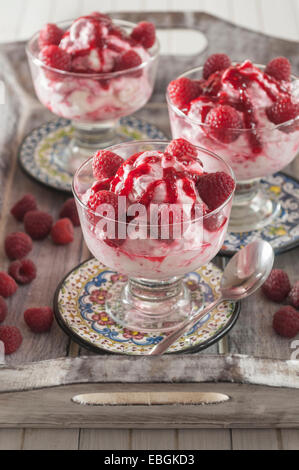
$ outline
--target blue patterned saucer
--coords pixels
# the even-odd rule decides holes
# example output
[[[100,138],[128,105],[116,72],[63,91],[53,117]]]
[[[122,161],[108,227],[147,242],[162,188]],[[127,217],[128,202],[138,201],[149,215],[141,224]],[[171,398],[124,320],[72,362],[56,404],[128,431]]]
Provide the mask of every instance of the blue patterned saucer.
[[[24,139],[19,150],[19,163],[23,170],[30,176],[42,184],[61,191],[71,192],[71,186],[73,175],[57,165],[56,159],[54,156],[54,151],[56,155],[69,144],[73,134],[73,129],[70,121],[63,119],[58,120],[47,123],[35,129]],[[166,140],[165,134],[153,125],[136,117],[130,116],[121,119],[116,133],[125,140]]]
[[[272,246],[276,254],[282,253],[291,249],[299,245],[299,181],[281,172],[262,180],[262,185],[265,192],[267,192],[272,200],[279,200],[281,206],[281,210],[279,215],[271,224],[266,226],[262,229],[248,232],[238,233],[228,232],[220,254],[224,256],[232,256],[244,246],[259,238],[268,241]]]
[[[93,258],[83,263],[73,270],[59,285],[56,292],[54,302],[54,309],[57,322],[66,333],[76,342],[82,346],[95,352],[103,354],[111,353],[133,355],[145,355],[158,343],[165,337],[165,333],[153,335],[128,330],[115,323],[107,314],[105,310],[105,301],[112,286],[116,283],[126,283],[126,277],[110,271]],[[193,353],[205,349],[213,344],[226,334],[234,325],[239,315],[241,304],[232,302],[224,302],[201,320],[185,335],[169,348],[171,353],[191,352]],[[222,271],[211,263],[195,272],[188,274],[185,278],[186,285],[194,293],[200,289],[204,298],[204,303],[208,304],[218,295]]]

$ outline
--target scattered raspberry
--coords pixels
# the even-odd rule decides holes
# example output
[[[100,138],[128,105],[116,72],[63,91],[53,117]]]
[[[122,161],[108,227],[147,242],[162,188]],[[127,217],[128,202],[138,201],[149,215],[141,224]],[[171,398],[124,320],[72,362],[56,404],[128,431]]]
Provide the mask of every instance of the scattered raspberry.
[[[196,147],[194,145],[182,138],[178,139],[176,139],[171,142],[166,149],[166,152],[178,158],[181,157],[188,156],[193,158],[197,158],[198,154]]]
[[[47,307],[43,307],[39,308],[33,308],[27,309],[24,313],[24,319],[29,328],[35,333],[43,333],[48,332],[51,328],[53,321],[54,316],[51,308]]]
[[[291,101],[290,97],[281,97],[269,107],[265,110],[270,121],[277,125],[288,121],[294,119],[298,116],[299,112],[299,106]]]
[[[29,235],[22,232],[13,233],[8,235],[5,240],[5,250],[7,257],[11,260],[21,259],[27,256],[32,249],[32,240]]]
[[[55,69],[66,71],[71,71],[71,56],[67,52],[56,45],[50,45],[43,48],[40,53],[39,58],[45,65]]]
[[[204,65],[203,72],[203,77],[204,79],[208,79],[214,72],[219,71],[226,69],[231,66],[231,61],[229,57],[225,54],[214,54],[210,56],[209,56]]]
[[[46,238],[49,234],[51,230],[53,224],[53,220],[52,216],[45,212],[40,211],[36,210],[37,211],[31,211],[26,214],[24,218],[24,224],[26,232],[30,235],[33,240],[40,240]]]
[[[264,72],[278,80],[281,80],[290,81],[291,77],[291,65],[288,59],[284,57],[277,57],[269,62]]]
[[[9,275],[18,283],[23,285],[31,283],[36,277],[37,270],[35,265],[32,261],[28,259],[23,259],[25,260],[19,260],[15,261],[10,265],[9,270]]]
[[[154,44],[156,39],[156,35],[155,26],[153,23],[144,21],[145,22],[140,22],[133,30],[131,34],[132,39],[133,39],[142,45],[145,49],[151,48]]]
[[[198,97],[201,92],[201,88],[198,82],[185,77],[182,77],[178,79],[171,82],[168,86],[168,90],[169,96],[171,100],[174,105],[181,109],[185,108],[192,100]]]
[[[101,150],[95,154],[93,160],[93,173],[95,178],[99,180],[103,180],[104,179],[113,177],[120,167],[124,161],[120,156],[112,152],[105,150]]]
[[[234,141],[238,138],[240,133],[240,129],[242,129],[242,121],[236,109],[228,105],[219,105],[214,108],[210,110],[206,118],[206,123],[209,127],[209,132],[218,140],[224,143],[230,143]]]
[[[61,29],[55,24],[48,23],[50,24],[46,24],[40,32],[39,37],[39,46],[40,50],[44,48],[46,46],[52,45],[56,45],[58,46],[65,32]]]
[[[278,310],[275,314],[273,318],[273,327],[277,334],[284,337],[291,338],[295,337],[299,331],[299,314],[293,307],[289,306],[285,306]]]
[[[299,281],[296,281],[296,282],[291,289],[290,294],[289,292],[288,300],[291,305],[296,308],[299,308]]]
[[[6,317],[7,313],[7,305],[3,297],[1,295],[0,297],[0,323],[2,323]]]
[[[68,218],[63,218],[58,221],[55,224],[52,228],[51,232],[51,236],[54,243],[58,245],[66,245],[74,241],[74,227],[70,219]]]
[[[75,227],[80,226],[80,222],[78,213],[75,200],[74,198],[69,198],[64,204],[60,212],[59,217],[62,218],[69,218]]]
[[[5,355],[9,355],[17,351],[19,348],[21,344],[23,339],[19,329],[17,327],[11,326],[0,326],[0,341],[4,342],[5,350]]]
[[[231,176],[223,172],[217,172],[215,173],[209,173],[201,175],[198,180],[197,184],[197,188],[200,196],[202,200],[208,207],[210,211],[212,211],[221,206],[228,198],[235,189],[235,183]]]
[[[7,298],[13,295],[16,291],[18,287],[14,279],[9,275],[5,272],[0,272],[0,295],[4,297],[5,298]]]
[[[11,210],[11,214],[19,221],[23,221],[25,214],[30,211],[38,209],[37,208],[37,204],[35,198],[32,194],[27,194],[23,196],[23,198],[16,203]]]
[[[138,66],[142,64],[142,60],[138,53],[133,50],[129,50],[129,51],[124,52],[117,57],[114,68],[114,71],[118,71],[130,69]]]
[[[268,298],[273,301],[278,302],[282,302],[286,298],[289,293],[291,289],[289,278],[286,272],[280,269],[273,269],[270,274],[268,278],[262,287],[262,291],[266,296]]]

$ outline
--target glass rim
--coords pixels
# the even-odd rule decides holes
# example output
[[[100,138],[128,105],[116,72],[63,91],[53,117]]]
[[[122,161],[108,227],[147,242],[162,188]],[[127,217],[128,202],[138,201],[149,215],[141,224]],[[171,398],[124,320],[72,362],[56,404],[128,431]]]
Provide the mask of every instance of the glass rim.
[[[25,48],[26,52],[28,56],[37,66],[42,67],[50,71],[54,72],[63,76],[67,76],[79,78],[92,79],[102,79],[102,80],[114,78],[141,70],[149,64],[157,59],[160,53],[160,43],[158,38],[156,35],[156,40],[154,45],[149,50],[153,50],[153,55],[152,53],[147,61],[143,61],[140,65],[133,67],[129,69],[112,72],[100,72],[90,73],[74,72],[66,71],[54,68],[43,63],[38,57],[32,50],[32,46],[38,38],[40,31],[37,31],[27,42]],[[114,23],[120,26],[125,26],[133,28],[137,25],[136,24],[125,20],[113,19]],[[60,22],[54,23],[60,27],[72,24],[75,19],[73,20],[67,20]]]
[[[190,117],[172,103],[167,89],[166,94],[166,100],[169,107],[178,115],[191,123],[201,127],[209,129],[211,126],[196,120]],[[272,132],[275,130],[291,125],[299,120],[299,114],[298,116],[288,121],[278,124],[273,127],[267,127],[265,126],[258,128],[264,131]],[[203,65],[197,66],[190,69],[181,74],[176,78],[174,80],[181,78],[186,77],[192,73],[203,70]],[[227,130],[233,133],[239,133],[237,134],[246,133],[251,133],[255,131],[248,129],[239,129],[227,128]],[[266,66],[262,64],[253,63],[254,66],[265,68]],[[290,75],[293,80],[299,81],[299,77],[294,75]],[[243,62],[232,61],[232,65],[237,65]]]
[[[201,220],[209,219],[223,210],[230,202],[233,199],[236,188],[237,181],[234,173],[232,169],[225,160],[215,153],[203,147],[195,145],[194,146],[196,149],[209,155],[218,161],[220,161],[227,169],[229,174],[233,180],[235,185],[234,189],[227,199],[222,203],[222,205],[210,212],[205,214],[198,218],[191,221],[191,225]],[[75,188],[75,182],[80,172],[84,167],[89,165],[93,159],[93,155],[81,164],[81,165],[76,171],[73,178],[72,183],[72,191],[75,199],[84,210],[93,215],[99,217],[99,214],[91,209],[85,204],[81,200]],[[146,140],[141,140],[139,141],[131,141],[114,145],[109,147],[104,150],[115,151],[116,154],[117,148],[127,146],[133,146],[137,144],[152,145],[169,145],[172,141]],[[110,218],[101,216],[101,218],[110,221],[115,222],[115,220]],[[120,222],[120,224],[128,225],[132,222]],[[181,225],[180,221],[170,225],[176,226],[177,225]],[[151,224],[151,227],[155,227],[159,225]],[[140,227],[145,225],[139,224]],[[163,227],[167,224],[162,224]],[[167,203],[160,203],[161,205]]]

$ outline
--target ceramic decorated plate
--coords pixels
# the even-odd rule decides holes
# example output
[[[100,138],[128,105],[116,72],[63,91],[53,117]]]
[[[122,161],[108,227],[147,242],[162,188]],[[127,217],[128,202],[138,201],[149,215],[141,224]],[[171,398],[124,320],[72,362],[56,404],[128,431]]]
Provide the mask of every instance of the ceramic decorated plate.
[[[57,121],[49,122],[33,130],[24,140],[19,150],[19,162],[23,170],[30,176],[42,184],[61,191],[71,192],[72,174],[66,171],[57,164],[59,154],[61,154],[64,147],[68,145],[72,137],[73,131],[70,121],[63,119],[58,119]],[[165,135],[157,128],[152,124],[134,117],[130,116],[121,119],[117,132],[118,135],[125,140],[144,140],[148,139],[155,140],[166,140]]]
[[[278,173],[262,181],[263,189],[270,195],[271,199],[278,199],[281,205],[281,211],[278,217],[269,225],[260,230],[250,231],[252,232],[236,233],[228,232],[220,254],[226,256],[232,256],[244,246],[259,238],[268,241],[272,246],[276,254],[287,251],[299,245],[299,181],[283,173]]]
[[[128,330],[115,323],[110,319],[105,310],[105,301],[112,286],[117,282],[126,282],[126,277],[110,271],[93,258],[78,266],[60,283],[55,294],[54,305],[55,315],[59,325],[71,338],[82,346],[98,353],[112,353],[134,355],[146,355],[154,345],[160,342],[166,334],[147,334]],[[210,346],[226,334],[234,326],[240,311],[240,303],[225,302],[204,317],[186,334],[171,346],[169,353],[196,352],[202,350]],[[218,294],[222,271],[211,263],[195,272],[188,274],[185,278],[186,285],[193,292],[199,288],[199,281],[205,304],[209,304]]]

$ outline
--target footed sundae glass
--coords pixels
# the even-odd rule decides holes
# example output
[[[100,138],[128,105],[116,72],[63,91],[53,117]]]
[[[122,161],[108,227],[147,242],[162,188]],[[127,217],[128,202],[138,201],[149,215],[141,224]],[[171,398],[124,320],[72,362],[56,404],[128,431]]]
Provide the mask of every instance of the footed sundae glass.
[[[53,68],[44,64],[39,58],[39,33],[35,33],[28,43],[26,49],[34,86],[37,95],[41,103],[52,112],[58,116],[71,121],[73,129],[72,139],[61,149],[57,149],[53,156],[58,167],[72,174],[94,151],[116,143],[120,141],[117,131],[119,119],[132,114],[144,106],[150,98],[153,90],[157,69],[160,46],[157,38],[153,47],[147,50],[149,56],[140,65],[129,69],[105,73],[89,73],[70,72]],[[136,25],[130,22],[121,20],[113,20],[114,25],[129,33],[133,30]],[[73,22],[69,21],[57,24],[63,31],[68,29]]]
[[[237,184],[228,231],[233,232],[245,232],[260,229],[269,224],[278,216],[281,210],[279,201],[272,199],[262,190],[261,179],[282,170],[295,158],[299,149],[299,116],[293,119],[278,125],[273,124],[269,127],[259,127],[257,132],[247,129],[236,130],[232,129],[226,129],[230,135],[230,143],[225,143],[218,140],[213,136],[208,125],[191,118],[173,104],[168,93],[166,97],[167,101],[173,138],[185,138],[195,145],[199,145],[221,156],[232,168],[236,176]],[[177,78],[184,77],[196,80],[202,77],[203,67],[199,66],[188,71]],[[294,96],[298,97],[299,81],[297,77],[292,76],[291,81]],[[264,72],[265,65],[253,64]],[[234,133],[236,138],[231,138]]]
[[[102,218],[88,206],[86,196],[94,183],[93,168],[93,158],[89,158],[77,171],[73,180],[73,191],[76,201],[83,233],[88,248],[98,261],[114,271],[128,277],[128,283],[121,282],[114,284],[106,300],[105,310],[115,322],[133,331],[156,333],[163,331],[171,331],[200,310],[203,306],[203,293],[199,287],[198,291],[191,292],[184,280],[185,275],[210,262],[221,249],[226,234],[233,198],[233,191],[221,206],[207,214],[200,210],[183,226],[180,218],[171,218],[153,220],[149,218],[148,209],[138,225],[138,235],[136,235],[136,219],[130,218],[128,212],[118,196],[118,215],[117,224],[105,214]],[[170,142],[148,141],[121,143],[108,149],[126,160],[131,156],[150,150],[164,152]],[[224,172],[234,180],[234,175],[228,164],[215,154],[197,146],[198,162],[202,162],[205,172]],[[108,226],[112,222],[115,232],[111,238],[107,239]],[[169,230],[162,233],[163,227]]]

